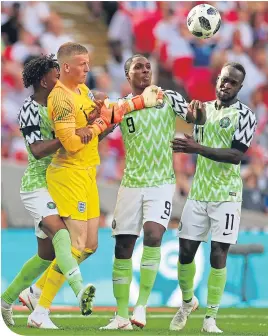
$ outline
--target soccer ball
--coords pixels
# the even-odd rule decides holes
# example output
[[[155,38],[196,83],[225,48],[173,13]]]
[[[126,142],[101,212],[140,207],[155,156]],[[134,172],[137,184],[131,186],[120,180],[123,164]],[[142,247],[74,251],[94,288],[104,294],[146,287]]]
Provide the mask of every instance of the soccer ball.
[[[216,8],[210,5],[206,4],[200,4],[191,9],[187,17],[187,26],[190,32],[195,36],[199,38],[204,39],[212,37],[219,30],[221,23],[221,18],[220,14]]]

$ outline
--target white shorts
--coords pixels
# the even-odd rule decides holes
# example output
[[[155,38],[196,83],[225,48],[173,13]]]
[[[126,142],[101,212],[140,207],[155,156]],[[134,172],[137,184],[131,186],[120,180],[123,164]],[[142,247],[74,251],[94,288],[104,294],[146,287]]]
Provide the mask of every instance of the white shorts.
[[[168,184],[155,187],[133,188],[120,186],[118,193],[117,201],[114,213],[114,217],[112,225],[113,235],[126,234],[136,235],[139,236],[144,223],[148,221],[152,221],[160,224],[167,228],[170,218],[172,210],[172,202],[175,189],[175,184]]]
[[[209,233],[211,229],[212,241],[221,242],[231,244],[236,244],[238,236],[241,213],[241,202],[206,202],[187,199],[182,214],[179,229],[179,237],[191,240],[207,242]]]
[[[24,192],[20,191],[21,199],[25,207],[29,212],[34,219],[35,227],[35,235],[40,238],[43,239],[47,238],[47,236],[40,228],[40,224],[43,218],[52,215],[58,215],[58,211],[56,205],[50,195],[46,188],[42,188],[31,192]]]

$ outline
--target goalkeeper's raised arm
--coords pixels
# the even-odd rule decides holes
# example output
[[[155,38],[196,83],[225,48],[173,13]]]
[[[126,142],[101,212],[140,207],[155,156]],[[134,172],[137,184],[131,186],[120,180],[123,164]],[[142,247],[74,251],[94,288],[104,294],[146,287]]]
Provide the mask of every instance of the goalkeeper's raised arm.
[[[118,103],[110,104],[109,99],[106,99],[104,104],[101,109],[100,118],[97,118],[93,123],[93,124],[88,126],[92,132],[92,138],[98,135],[106,130],[110,125],[120,123],[123,119],[125,115],[133,111],[141,110],[147,107],[152,107],[163,103],[163,91],[158,87],[154,85],[146,87],[142,94],[129,98],[122,100],[121,98]]]

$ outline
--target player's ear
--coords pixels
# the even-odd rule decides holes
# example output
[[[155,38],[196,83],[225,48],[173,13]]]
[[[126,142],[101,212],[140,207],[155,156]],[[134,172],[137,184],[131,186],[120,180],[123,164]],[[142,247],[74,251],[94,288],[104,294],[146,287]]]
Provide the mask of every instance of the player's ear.
[[[63,64],[64,72],[69,73],[70,72],[70,68],[68,64],[66,63]]]
[[[46,89],[47,87],[47,83],[45,79],[46,78],[42,78],[40,82],[40,85],[44,88]]]

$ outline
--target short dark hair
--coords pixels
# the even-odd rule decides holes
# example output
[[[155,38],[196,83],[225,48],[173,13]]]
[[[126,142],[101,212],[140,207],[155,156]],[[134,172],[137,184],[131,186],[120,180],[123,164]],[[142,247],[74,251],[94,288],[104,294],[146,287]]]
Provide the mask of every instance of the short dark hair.
[[[88,52],[87,48],[84,46],[78,43],[71,42],[67,42],[60,46],[60,47],[57,53],[57,58],[59,61],[60,64],[62,60],[64,57],[74,56],[75,55],[87,54]]]
[[[236,69],[242,73],[243,75],[243,81],[246,75],[246,73],[245,69],[242,64],[235,62],[228,62],[224,64],[223,67],[224,68],[228,66],[230,66]]]
[[[136,54],[132,56],[128,59],[127,60],[124,65],[124,67],[125,75],[127,76],[129,72],[130,67],[134,59],[134,58],[141,57],[145,57],[144,55],[140,54]]]
[[[32,84],[35,87],[39,84],[41,80],[51,69],[56,68],[59,70],[59,65],[53,54],[52,54],[48,56],[46,55],[41,55],[40,57],[36,57],[32,59],[24,65],[24,68],[22,73],[23,81],[25,88],[29,88]]]

